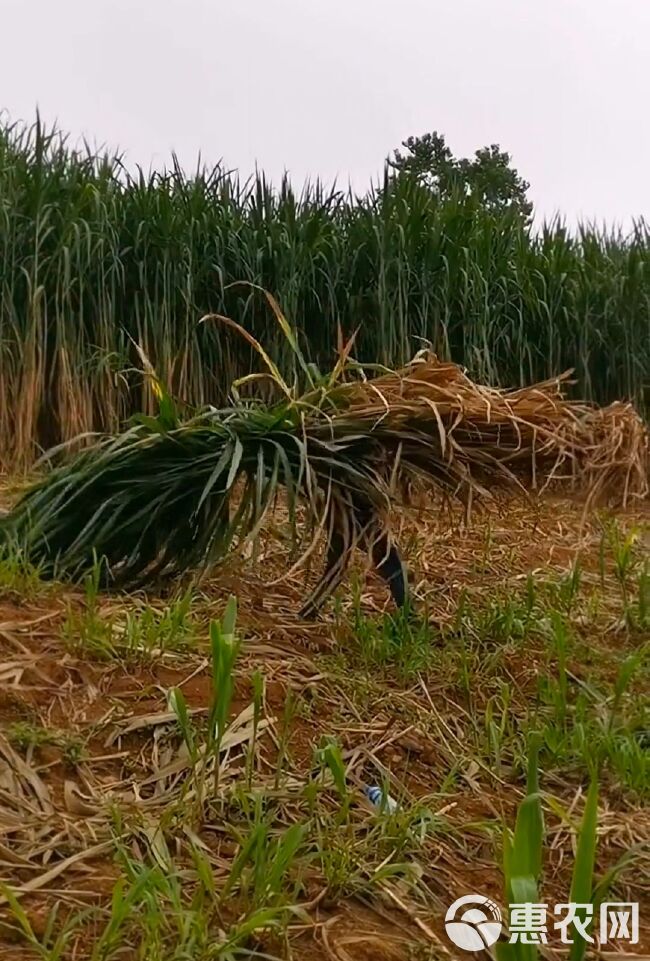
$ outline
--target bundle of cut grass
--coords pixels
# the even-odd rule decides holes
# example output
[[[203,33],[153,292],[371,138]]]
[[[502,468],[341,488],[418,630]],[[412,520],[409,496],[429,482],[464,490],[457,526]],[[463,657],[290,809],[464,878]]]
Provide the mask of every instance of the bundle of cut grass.
[[[271,405],[237,399],[230,408],[202,412],[181,423],[173,403],[150,370],[161,404],[158,418],[140,417],[134,426],[116,438],[101,439],[44,477],[0,524],[0,538],[13,539],[44,574],[80,578],[100,559],[111,582],[132,587],[214,563],[257,534],[281,487],[285,492],[293,532],[307,557],[323,532],[330,546],[325,572],[306,607],[316,608],[338,585],[356,545],[371,546],[378,568],[392,549],[387,529],[390,507],[413,478],[424,479],[449,495],[470,499],[473,493],[523,480],[537,485],[562,475],[581,480],[600,495],[615,487],[623,497],[647,494],[648,435],[634,411],[622,404],[602,411],[562,399],[560,379],[518,391],[498,391],[473,384],[458,368],[422,353],[403,371],[383,371],[372,379],[348,360],[349,344],[329,378],[317,378],[303,359],[287,326],[286,333],[308,386],[306,393],[290,388],[257,344],[282,399]],[[296,503],[305,502],[304,527],[298,532]]]
[[[566,399],[563,389],[569,382],[571,372],[527,388],[500,390],[473,383],[457,365],[439,362],[431,352],[421,351],[408,367],[364,382],[342,386],[336,400],[339,407],[374,420],[381,405],[386,419],[395,427],[402,420],[425,423],[437,431],[442,455],[463,465],[474,479],[497,462],[528,488],[539,490],[556,481],[580,490],[587,501],[605,498],[624,507],[631,499],[648,497],[650,465],[650,433],[633,405],[617,402],[605,408]]]

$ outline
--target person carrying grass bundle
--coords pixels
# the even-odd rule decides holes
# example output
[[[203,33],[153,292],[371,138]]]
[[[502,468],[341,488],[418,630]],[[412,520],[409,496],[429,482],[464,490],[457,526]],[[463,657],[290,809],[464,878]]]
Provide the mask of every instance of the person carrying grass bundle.
[[[374,379],[349,359],[351,341],[341,349],[338,362],[328,377],[317,376],[300,352],[293,332],[269,295],[277,319],[296,358],[296,380],[308,384],[305,391],[289,387],[260,344],[234,322],[228,320],[262,357],[278,398],[271,403],[241,400],[235,383],[231,407],[202,411],[181,421],[175,404],[142,353],[144,368],[152,380],[159,408],[157,417],[140,416],[126,432],[97,441],[37,482],[0,523],[0,548],[11,539],[44,575],[80,579],[101,560],[107,583],[132,589],[216,564],[258,534],[283,487],[294,542],[310,537],[297,565],[305,561],[324,532],[327,540],[326,568],[301,612],[312,617],[343,580],[355,548],[366,549],[399,608],[409,602],[405,568],[385,523],[400,496],[414,479],[470,504],[473,495],[514,484],[530,489],[559,476],[584,485],[585,495],[614,493],[620,498],[648,495],[649,432],[629,404],[603,409],[564,400],[557,380],[509,392],[476,385],[458,368],[423,352],[401,371],[374,367]],[[297,502],[305,505],[303,536],[298,537]]]

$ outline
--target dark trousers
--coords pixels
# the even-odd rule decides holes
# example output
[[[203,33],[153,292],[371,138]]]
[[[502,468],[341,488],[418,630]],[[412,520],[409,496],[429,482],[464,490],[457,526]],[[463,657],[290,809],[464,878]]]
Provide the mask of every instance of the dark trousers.
[[[388,585],[393,599],[397,607],[403,607],[407,600],[408,591],[406,573],[397,549],[387,533],[375,523],[361,515],[358,536],[356,541],[361,548],[369,551],[376,571]],[[322,603],[341,583],[348,567],[352,551],[349,541],[335,525],[330,531],[328,552],[323,577],[301,611],[301,616],[313,617]]]

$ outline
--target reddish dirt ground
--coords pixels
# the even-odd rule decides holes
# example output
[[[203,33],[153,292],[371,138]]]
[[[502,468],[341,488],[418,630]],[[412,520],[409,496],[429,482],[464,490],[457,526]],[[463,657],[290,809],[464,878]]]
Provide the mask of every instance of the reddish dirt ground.
[[[580,503],[550,497],[535,505],[506,499],[465,527],[429,512],[411,512],[401,530],[419,603],[428,608],[436,654],[418,674],[401,681],[385,664],[369,671],[359,656],[340,657],[354,641],[355,617],[376,618],[387,605],[384,586],[358,568],[361,586],[356,613],[348,588],[342,591],[337,614],[329,607],[317,622],[300,622],[295,614],[305,593],[304,574],[273,584],[288,567],[282,546],[268,538],[261,557],[240,561],[203,582],[192,609],[193,638],[186,650],[114,660],[87,654],[71,641],[71,631],[88,613],[83,593],[56,586],[5,584],[0,591],[0,879],[17,891],[36,938],[44,938],[50,908],[59,902],[63,916],[91,905],[107,906],[118,874],[112,837],[118,808],[129,823],[132,856],[144,857],[143,826],[175,812],[186,766],[168,696],[173,688],[181,689],[198,722],[207,716],[213,689],[207,642],[209,621],[220,616],[229,593],[238,596],[241,649],[230,713],[246,736],[229,751],[223,765],[222,790],[233,791],[246,775],[246,750],[253,750],[256,782],[267,785],[288,824],[300,789],[308,782],[322,736],[337,737],[355,795],[356,831],[363,832],[364,807],[358,787],[383,769],[406,798],[427,800],[441,824],[416,858],[429,896],[421,901],[400,881],[384,890],[362,884],[331,898],[317,870],[306,876],[301,897],[308,909],[303,919],[292,921],[282,942],[269,944],[269,952],[298,961],[376,961],[460,956],[443,931],[444,908],[456,897],[473,889],[502,901],[503,885],[494,828],[504,817],[512,826],[523,785],[509,755],[499,771],[492,770],[466,739],[480,735],[477,725],[496,689],[490,680],[467,692],[446,649],[446,631],[452,631],[461,592],[476,611],[487,610],[495,599],[521,596],[528,575],[544,583],[564,577],[579,557],[585,603],[572,617],[581,645],[568,664],[570,685],[613,681],[622,656],[636,651],[648,638],[620,627],[620,602],[610,556],[603,561],[603,517],[595,514],[584,520]],[[600,799],[598,870],[604,873],[626,850],[649,845],[648,818],[644,804],[607,774]],[[522,644],[511,643],[512,625],[497,629],[491,621],[494,636],[481,637],[482,652],[499,654],[498,674],[517,690],[515,714],[534,693],[549,660],[537,635]],[[543,895],[549,901],[566,901],[575,844],[566,822],[550,809]],[[641,901],[641,943],[624,949],[637,959],[650,952],[650,906],[646,856],[619,879],[618,896]],[[541,787],[577,818],[584,802],[585,773],[548,771]],[[210,853],[217,878],[223,878],[239,847],[217,822],[194,824]],[[3,896],[0,906],[2,958],[38,957],[19,930]],[[635,551],[648,556],[648,507],[618,513],[620,529],[636,529]],[[256,669],[265,677],[262,716],[266,725],[253,745],[250,716]],[[97,601],[99,618],[119,621],[131,600],[104,596]],[[69,957],[86,957],[93,927],[69,943]],[[170,826],[166,841],[183,862],[182,845]],[[167,601],[149,597],[151,605],[160,609]]]

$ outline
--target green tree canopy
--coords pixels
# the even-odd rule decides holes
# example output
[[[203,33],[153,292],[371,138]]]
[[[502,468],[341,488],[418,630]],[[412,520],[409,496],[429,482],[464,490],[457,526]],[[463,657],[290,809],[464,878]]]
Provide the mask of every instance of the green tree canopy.
[[[514,206],[525,217],[530,217],[532,206],[526,195],[530,185],[512,165],[510,155],[496,144],[484,147],[476,151],[473,158],[456,158],[448,146],[443,135],[435,131],[418,137],[410,137],[401,143],[405,153],[398,149],[388,161],[390,167],[400,176],[412,177],[444,199],[455,193],[460,192],[476,198],[489,209],[499,210]]]

